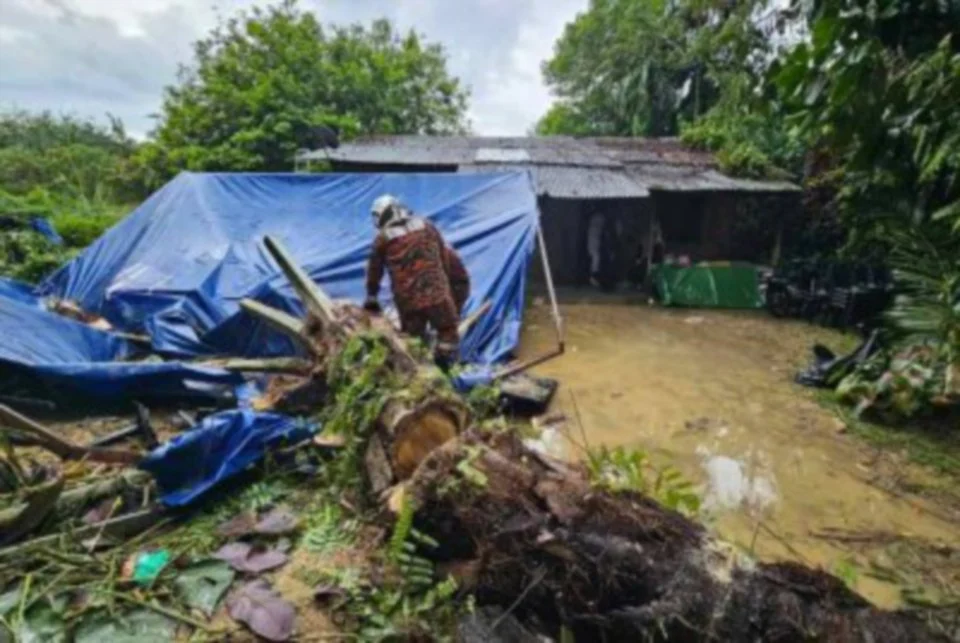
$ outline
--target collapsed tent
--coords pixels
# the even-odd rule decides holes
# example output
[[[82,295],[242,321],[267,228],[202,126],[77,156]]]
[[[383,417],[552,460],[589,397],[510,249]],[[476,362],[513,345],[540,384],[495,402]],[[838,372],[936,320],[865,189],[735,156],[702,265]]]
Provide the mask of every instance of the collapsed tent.
[[[461,356],[467,362],[489,364],[507,357],[519,339],[527,265],[535,243],[538,215],[535,194],[527,172],[485,174],[181,174],[36,289],[35,295],[75,301],[83,310],[106,318],[118,331],[147,334],[153,351],[171,360],[225,355],[251,357],[286,355],[297,351],[291,342],[240,310],[239,300],[249,297],[299,316],[300,303],[261,244],[267,234],[280,240],[309,275],[334,297],[359,301],[364,297],[365,265],[374,234],[369,214],[371,202],[382,193],[394,194],[416,212],[431,219],[462,256],[472,281],[472,293],[464,311],[465,316],[490,299],[492,307],[462,341]],[[117,383],[143,369],[156,369],[162,365],[128,363],[103,375],[105,354],[87,355],[88,348],[35,352],[19,345],[64,341],[53,337],[65,326],[37,321],[52,314],[36,309],[37,320],[26,315],[22,306],[8,309],[4,329],[9,344],[2,359],[43,372],[70,373],[73,378],[92,377]],[[69,335],[79,343],[90,342],[90,335]],[[389,287],[384,283],[383,298],[388,303]]]
[[[43,293],[76,301],[85,310],[105,317],[119,329],[150,332],[156,351],[182,355],[221,354],[256,356],[283,352],[276,342],[265,342],[237,305],[246,296],[299,313],[299,305],[260,243],[266,234],[278,238],[315,280],[334,297],[362,301],[365,264],[374,235],[368,211],[373,200],[384,192],[396,195],[418,213],[431,219],[463,257],[474,285],[466,314],[490,298],[493,309],[464,341],[463,358],[487,363],[504,357],[518,340],[526,266],[533,248],[537,223],[536,198],[526,172],[477,175],[419,174],[181,174],[41,286]]]

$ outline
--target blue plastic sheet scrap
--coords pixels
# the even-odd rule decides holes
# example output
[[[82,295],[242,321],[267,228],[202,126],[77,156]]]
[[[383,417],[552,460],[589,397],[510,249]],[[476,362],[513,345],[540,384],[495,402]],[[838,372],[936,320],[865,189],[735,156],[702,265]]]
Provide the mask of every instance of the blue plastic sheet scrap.
[[[315,431],[315,425],[280,414],[257,412],[247,409],[222,411],[204,418],[200,424],[189,431],[176,437],[153,451],[139,465],[155,477],[161,492],[161,502],[170,507],[180,507],[190,504],[215,486],[242,472],[263,458],[267,450],[285,443],[293,444],[309,438]]]
[[[43,217],[32,217],[30,220],[30,227],[36,232],[41,235],[50,242],[55,245],[63,245],[63,238],[60,236],[51,222]]]

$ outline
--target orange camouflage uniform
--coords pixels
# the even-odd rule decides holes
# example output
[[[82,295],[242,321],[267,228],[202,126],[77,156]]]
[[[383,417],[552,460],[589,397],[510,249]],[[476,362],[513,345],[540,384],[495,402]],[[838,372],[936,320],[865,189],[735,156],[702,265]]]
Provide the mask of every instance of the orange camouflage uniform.
[[[462,262],[455,252],[446,245],[438,230],[428,220],[418,217],[409,217],[381,228],[374,242],[369,261],[366,286],[368,298],[376,299],[385,268],[390,276],[394,301],[399,314],[403,331],[413,336],[425,337],[428,324],[436,330],[438,339],[437,352],[448,356],[457,354],[459,341],[458,332],[459,312],[469,296],[469,277]]]

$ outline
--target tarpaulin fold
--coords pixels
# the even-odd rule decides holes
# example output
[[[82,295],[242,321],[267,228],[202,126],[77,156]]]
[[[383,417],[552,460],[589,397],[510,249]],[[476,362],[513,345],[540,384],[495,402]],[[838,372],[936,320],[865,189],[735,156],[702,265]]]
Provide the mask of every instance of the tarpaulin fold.
[[[90,396],[101,399],[149,398],[179,396],[219,396],[224,385],[237,385],[243,380],[239,375],[224,370],[171,362],[126,362],[134,353],[134,348],[125,340],[112,334],[50,312],[41,307],[4,298],[0,302],[0,351],[0,365],[28,372],[59,392]]]
[[[0,277],[0,297],[20,303],[32,306],[38,306],[42,305],[42,299],[34,293],[34,286],[30,284],[9,278]]]
[[[154,476],[162,494],[160,499],[166,506],[177,507],[188,505],[220,483],[240,473],[263,458],[267,449],[285,442],[293,444],[312,436],[314,427],[307,423],[279,414],[256,412],[249,409],[239,409],[217,413],[204,418],[201,423],[189,431],[176,437],[153,451],[139,465]]]

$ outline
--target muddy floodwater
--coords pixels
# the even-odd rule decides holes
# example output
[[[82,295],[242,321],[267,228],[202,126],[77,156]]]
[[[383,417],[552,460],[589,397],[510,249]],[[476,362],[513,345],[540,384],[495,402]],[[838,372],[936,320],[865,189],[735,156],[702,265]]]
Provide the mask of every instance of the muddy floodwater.
[[[845,431],[841,421],[817,402],[814,392],[794,384],[791,379],[808,358],[813,340],[848,349],[852,339],[799,322],[775,320],[763,313],[663,309],[615,298],[580,301],[568,294],[561,305],[566,324],[567,354],[536,369],[536,374],[556,378],[562,383],[551,410],[563,412],[576,428],[577,412],[590,445],[626,445],[646,449],[657,462],[673,464],[699,485],[707,519],[723,537],[765,559],[792,559],[823,567],[848,578],[858,591],[880,606],[896,606],[915,565],[919,583],[933,582],[955,587],[960,580],[960,514],[956,507],[918,491],[932,474],[894,454],[880,453]],[[533,356],[556,342],[547,307],[538,301],[527,310],[521,356]]]

